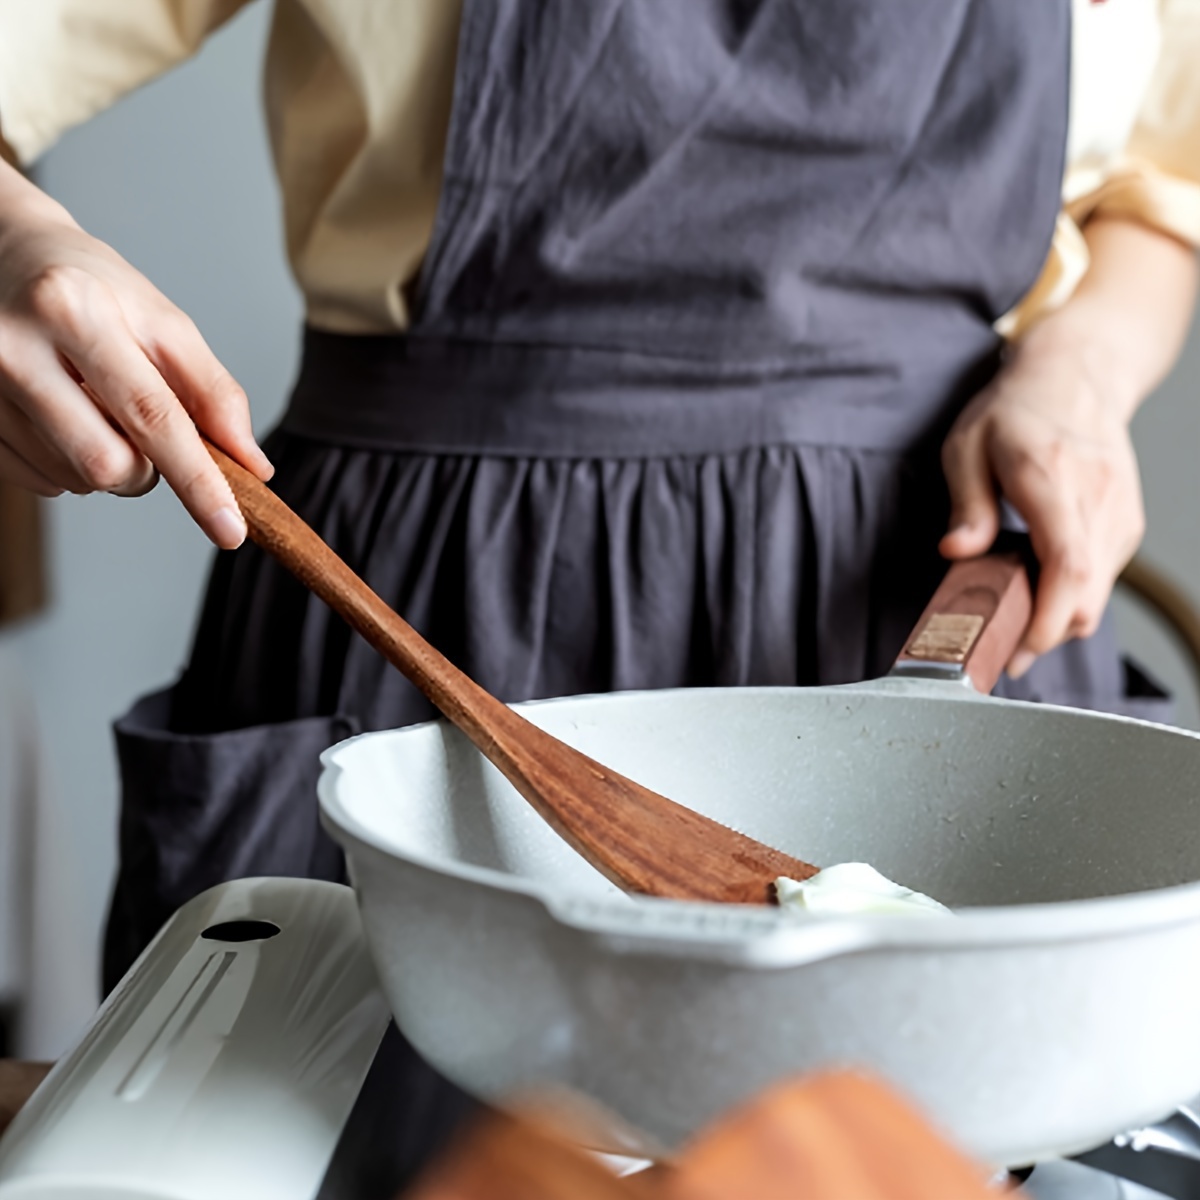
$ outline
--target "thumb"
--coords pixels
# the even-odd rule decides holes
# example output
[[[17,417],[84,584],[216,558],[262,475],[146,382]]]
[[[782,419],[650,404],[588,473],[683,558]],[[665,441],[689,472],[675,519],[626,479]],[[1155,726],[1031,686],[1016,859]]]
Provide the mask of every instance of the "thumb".
[[[944,557],[953,559],[970,557],[985,553],[998,535],[1000,522],[999,506],[982,431],[970,431],[962,434],[952,434],[943,447],[942,461],[951,499],[951,513],[947,532],[938,547]]]

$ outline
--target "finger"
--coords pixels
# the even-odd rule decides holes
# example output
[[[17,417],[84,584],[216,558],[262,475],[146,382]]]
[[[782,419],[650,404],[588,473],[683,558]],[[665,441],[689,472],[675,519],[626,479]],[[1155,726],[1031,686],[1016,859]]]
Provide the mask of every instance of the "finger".
[[[164,379],[202,432],[234,458],[264,481],[272,478],[274,468],[254,437],[247,398],[244,391],[213,353],[192,321],[178,310],[171,310],[170,316],[148,347],[148,353]]]
[[[1077,553],[1066,540],[1057,540],[1049,547],[1036,551],[1041,566],[1032,618],[1020,648],[1035,657],[1048,652],[1069,637],[1081,608],[1086,584],[1086,567],[1080,563]]]
[[[0,438],[20,457],[58,490],[83,495],[99,490],[94,483],[83,478],[62,452],[42,435],[20,407],[0,396]],[[139,453],[131,448],[135,463],[134,469],[123,482],[109,490],[117,496],[135,496],[144,494],[154,486],[156,474],[152,465]]]
[[[939,550],[946,558],[962,558],[983,554],[992,545],[999,531],[1000,514],[984,431],[976,425],[962,432],[953,432],[943,445],[942,460],[951,500],[951,512],[948,531],[939,544]]]
[[[46,440],[18,406],[0,396],[0,439],[18,456],[53,487],[56,495],[68,491],[78,495],[84,495],[98,490],[76,471],[66,457]],[[158,472],[145,457],[131,448],[135,458],[136,468],[123,483],[110,489],[111,494],[123,497],[136,497],[148,493],[157,484]]]
[[[144,473],[121,487],[110,490],[110,494],[123,498],[136,498],[146,495],[156,487],[160,478],[160,473],[153,463],[139,453],[139,459],[144,465]]]
[[[82,478],[63,454],[43,438],[21,408],[5,397],[0,397],[0,438],[10,450],[60,491],[68,491],[78,494],[86,494],[94,490]]]
[[[60,349],[128,439],[157,467],[196,521],[217,546],[233,549],[244,540],[247,528],[227,483],[204,447],[194,423],[135,339],[120,313],[103,321],[93,313],[106,306],[97,303],[77,320],[61,327]]]
[[[124,498],[136,498],[147,494],[155,488],[160,478],[160,474],[152,462],[131,444],[131,449],[134,454],[137,468],[121,486],[110,489],[110,494]],[[103,411],[103,406],[87,384],[81,378],[78,385],[102,414],[112,423],[112,419]]]
[[[109,491],[128,485],[130,481],[145,476],[136,449],[110,423],[67,370],[51,345],[31,340],[24,345],[18,357],[9,356],[4,363],[5,392],[17,410],[25,416],[43,444],[64,460],[71,475],[59,481],[74,492]],[[38,459],[41,469],[47,470],[45,460]]]
[[[1017,653],[1009,664],[1009,674],[1016,678],[1026,671],[1035,657],[1045,653],[1067,638],[1094,583],[1088,537],[1078,506],[1069,501],[1061,480],[1055,481],[1044,468],[1028,460],[1009,480],[1002,480],[1007,495],[1028,524],[1032,546],[1041,568],[1031,621]]]
[[[65,489],[50,480],[5,442],[0,439],[0,477],[24,489],[48,498],[53,498],[63,494]]]
[[[1111,547],[1104,545],[1103,540],[1094,539],[1091,554],[1092,563],[1103,564],[1107,562],[1106,566],[1097,565],[1092,571],[1089,585],[1085,588],[1067,634],[1068,639],[1090,637],[1095,634],[1105,614],[1116,580],[1128,559],[1121,554],[1115,562],[1111,556]]]

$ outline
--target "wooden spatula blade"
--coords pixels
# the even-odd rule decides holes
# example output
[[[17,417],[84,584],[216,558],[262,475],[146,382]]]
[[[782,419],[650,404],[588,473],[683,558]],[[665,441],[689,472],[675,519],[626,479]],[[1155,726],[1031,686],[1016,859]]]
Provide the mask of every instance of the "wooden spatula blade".
[[[670,898],[767,905],[774,901],[773,881],[781,876],[802,880],[816,874],[819,868],[766,845],[667,798],[606,767],[520,719],[519,738],[499,740],[498,748],[507,762],[494,759],[512,783],[559,835],[614,883],[631,892]]]

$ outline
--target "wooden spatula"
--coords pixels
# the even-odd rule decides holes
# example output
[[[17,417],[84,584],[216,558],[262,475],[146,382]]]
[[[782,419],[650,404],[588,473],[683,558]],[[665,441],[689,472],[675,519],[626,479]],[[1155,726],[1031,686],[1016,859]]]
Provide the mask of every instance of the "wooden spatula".
[[[215,447],[208,446],[242,509],[251,538],[290,570],[408,678],[494,764],[561,837],[610,880],[629,891],[655,896],[733,903],[773,903],[775,878],[807,879],[820,869],[747,837],[644,788],[545,733],[479,687],[438,652],[384,602],[304,522],[258,480]],[[981,692],[990,692],[1028,622],[1031,604],[1028,577],[1017,555],[991,555],[952,565],[897,662],[896,673],[954,673],[969,679]]]
[[[227,479],[247,523],[250,537],[348,622],[370,644],[404,674],[495,765],[556,832],[601,873],[627,891],[662,897],[736,903],[772,903],[773,881],[780,875],[805,880],[819,869],[762,844],[644,788],[548,735],[486,692],[440,654],[361,580],[298,516],[256,478],[214,446],[208,448]]]

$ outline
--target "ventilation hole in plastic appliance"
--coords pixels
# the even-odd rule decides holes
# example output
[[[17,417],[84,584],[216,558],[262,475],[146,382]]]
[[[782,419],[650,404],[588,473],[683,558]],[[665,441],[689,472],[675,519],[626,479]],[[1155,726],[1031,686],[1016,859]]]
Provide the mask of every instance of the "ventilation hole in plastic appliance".
[[[225,922],[210,926],[202,931],[201,937],[208,940],[238,943],[265,940],[272,938],[281,932],[280,927],[270,921],[245,919]]]

